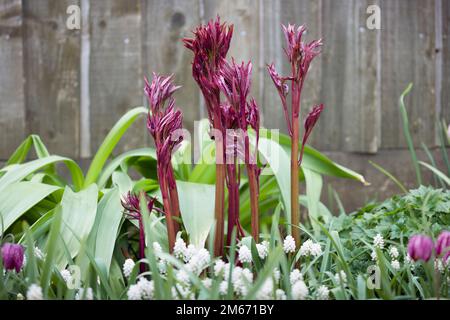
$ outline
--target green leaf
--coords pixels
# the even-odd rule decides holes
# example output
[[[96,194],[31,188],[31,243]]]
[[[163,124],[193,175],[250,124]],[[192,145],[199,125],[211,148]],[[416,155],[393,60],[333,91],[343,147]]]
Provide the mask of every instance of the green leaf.
[[[98,206],[94,224],[90,233],[88,243],[90,249],[93,253],[96,261],[101,261],[106,268],[108,274],[110,267],[113,253],[117,236],[118,230],[122,217],[123,209],[121,205],[119,188],[115,187],[105,194],[99,203]]]
[[[357,173],[354,171],[338,164],[334,162],[330,159],[321,153],[310,146],[306,145],[302,162],[302,167],[307,168],[314,171],[324,175],[351,179],[359,181],[367,186],[367,183],[362,175]],[[291,141],[290,137],[284,134],[280,134],[271,137],[271,139],[278,139],[278,143],[283,146],[285,150],[290,157],[290,149]]]
[[[422,184],[422,180],[420,168],[418,162],[417,157],[412,139],[409,129],[409,121],[407,112],[404,101],[405,96],[411,91],[413,85],[414,84],[410,83],[401,95],[399,99],[399,105],[403,126],[403,131],[411,156],[412,162],[416,172],[417,182],[420,186]]]
[[[311,170],[306,168],[302,168],[305,177],[306,185],[306,193],[308,205],[308,215],[314,219],[310,219],[314,232],[314,233],[317,238],[320,234],[320,228],[315,222],[319,217],[319,205],[322,187],[323,182],[321,175]],[[329,221],[325,221],[326,224]]]
[[[66,187],[61,203],[62,211],[62,221],[61,236],[71,257],[74,258],[79,251],[82,240],[87,238],[94,224],[97,210],[97,206],[98,190],[96,185],[93,184],[84,190],[77,193],[73,192],[69,187]],[[60,247],[57,258],[57,263],[61,270],[67,263],[67,257]]]
[[[0,231],[5,231],[18,219],[26,212],[42,200],[60,188],[56,186],[32,182],[16,182],[7,186],[0,194],[0,214],[1,218],[0,225]]]
[[[215,188],[214,186],[203,184],[190,183],[190,182],[177,181],[177,185],[180,204],[180,209],[185,227],[191,243],[198,247],[204,247],[205,242],[209,232],[214,222],[214,210]]]
[[[142,149],[137,149],[126,152],[114,158],[105,168],[98,179],[98,185],[100,189],[104,187],[115,170],[125,162],[131,158],[144,157],[148,157],[156,161],[156,151],[152,148],[140,148]]]
[[[281,193],[281,197],[283,201],[285,212],[290,213],[291,209],[290,182],[290,170],[287,168],[290,168],[290,157],[280,145],[274,141],[269,139],[263,138],[259,138],[259,152],[265,160],[270,166],[270,171],[274,174],[278,184]],[[285,214],[289,225],[291,220],[290,214]],[[266,169],[262,170],[262,174],[266,174],[271,173]],[[253,138],[249,140],[253,143]]]
[[[79,190],[83,184],[84,176],[83,178],[83,173],[77,163],[72,160],[68,158],[53,155],[51,156],[35,160],[22,164],[16,165],[5,173],[5,175],[0,178],[0,193],[9,185],[15,182],[18,182],[22,180],[32,173],[46,166],[59,162],[63,162],[68,168],[71,173],[74,186],[76,190]]]
[[[125,114],[121,118],[114,126],[108,134],[99,148],[89,168],[84,185],[86,187],[95,182],[96,182],[102,170],[104,165],[114,149],[124,134],[127,130],[140,115],[147,114],[148,110],[144,107],[136,107]]]
[[[450,186],[450,178],[447,176],[442,172],[436,168],[424,162],[420,161],[417,163],[419,163],[423,166],[432,171],[435,175],[441,179],[449,186]]]

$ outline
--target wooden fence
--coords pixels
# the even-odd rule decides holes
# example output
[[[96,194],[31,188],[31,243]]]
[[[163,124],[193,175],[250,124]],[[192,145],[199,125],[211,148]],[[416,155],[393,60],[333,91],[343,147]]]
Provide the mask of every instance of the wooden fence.
[[[205,116],[198,88],[191,76],[191,53],[184,48],[180,39],[190,35],[194,26],[218,15],[236,26],[230,55],[239,60],[252,60],[254,67],[252,93],[262,108],[264,126],[286,131],[277,94],[265,68],[267,63],[274,62],[282,70],[287,68],[282,48],[284,44],[280,23],[308,24],[308,39],[322,37],[324,42],[323,52],[313,63],[303,95],[303,110],[309,109],[313,104],[323,102],[327,107],[310,143],[322,151],[337,151],[352,155],[363,153],[368,154],[405,147],[397,101],[400,94],[410,81],[414,83],[413,91],[406,100],[414,142],[418,147],[422,141],[431,148],[437,144],[436,121],[443,117],[450,123],[450,0],[240,0],[234,1],[200,0],[0,0],[0,159],[5,159],[29,133],[39,134],[53,153],[79,158],[90,158],[110,128],[127,109],[143,103],[143,77],[154,71],[166,74],[174,73],[178,84],[184,85],[177,95],[178,105],[183,109],[186,128],[192,128],[193,121]],[[143,121],[129,132],[120,146],[120,151],[149,144]],[[368,6],[373,4],[381,7],[381,30],[369,30],[366,25]],[[66,25],[68,15],[66,11],[71,4],[81,7],[81,30],[69,30]]]

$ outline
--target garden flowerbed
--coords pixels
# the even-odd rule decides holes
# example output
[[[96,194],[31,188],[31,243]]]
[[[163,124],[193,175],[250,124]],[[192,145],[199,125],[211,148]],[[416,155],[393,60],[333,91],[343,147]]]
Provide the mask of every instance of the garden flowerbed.
[[[283,25],[286,57],[291,71],[286,75],[278,75],[274,63],[267,66],[268,74],[277,89],[288,135],[260,127],[260,107],[251,94],[252,62],[239,63],[227,57],[234,26],[221,22],[218,18],[196,28],[193,38],[183,39],[184,45],[193,52],[192,74],[202,92],[208,117],[199,122],[197,136],[199,141],[191,141],[182,124],[182,114],[173,95],[179,88],[171,77],[154,73],[152,79],[145,79],[145,91],[149,107],[138,107],[127,112],[109,132],[85,174],[74,160],[51,154],[38,136],[32,135],[23,142],[0,171],[0,299],[20,300],[65,299],[89,300],[112,299],[146,300],[151,299],[257,299],[265,300],[394,299],[449,298],[450,197],[448,176],[431,165],[420,163],[434,173],[442,188],[421,186],[408,191],[384,169],[379,169],[394,180],[404,192],[381,203],[371,203],[355,212],[334,214],[320,201],[324,175],[367,183],[362,175],[334,162],[306,144],[322,112],[327,112],[323,104],[314,105],[304,119],[300,119],[301,94],[311,62],[320,54],[321,40],[304,42],[305,26]],[[145,115],[148,131],[156,147],[138,149],[112,156],[115,147],[127,130],[141,115]],[[193,163],[191,153],[194,143],[200,154]],[[416,170],[420,174],[419,163],[411,149]],[[32,147],[37,157],[27,161]],[[403,99],[408,90],[401,97],[401,110],[405,110]],[[68,171],[62,174],[61,165]]]

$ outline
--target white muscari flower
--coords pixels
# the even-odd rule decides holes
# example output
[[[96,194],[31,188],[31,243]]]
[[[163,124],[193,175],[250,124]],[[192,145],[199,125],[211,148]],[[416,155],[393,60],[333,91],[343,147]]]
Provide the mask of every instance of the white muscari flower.
[[[400,262],[397,260],[392,260],[391,263],[392,268],[395,270],[399,270],[400,268]]]
[[[322,250],[320,244],[318,243],[313,243],[310,250],[311,255],[317,257],[321,255],[322,254]]]
[[[378,248],[383,249],[384,247],[384,241],[383,236],[379,233],[374,237],[373,241],[373,245]]]
[[[202,248],[194,253],[194,254],[190,259],[187,265],[186,264],[187,269],[198,275],[203,271],[203,269],[207,267],[210,261],[210,255],[209,251],[204,248]]]
[[[299,269],[295,269],[291,271],[290,276],[290,281],[291,285],[292,285],[299,281],[303,281],[303,276]]]
[[[158,267],[158,269],[161,275],[166,275],[167,271],[167,263],[164,261],[159,261],[157,265]]]
[[[36,246],[34,249],[34,253],[35,257],[41,260],[43,260],[45,256],[43,252],[39,249],[40,248]]]
[[[274,285],[272,278],[267,278],[260,289],[256,295],[256,299],[259,300],[268,300],[272,298],[273,297],[273,293]]]
[[[143,277],[138,280],[137,285],[140,291],[142,299],[150,300],[153,299],[154,293],[154,285],[153,281],[150,281]]]
[[[195,299],[195,296],[193,292],[187,287],[183,285],[179,284],[178,284],[173,288],[172,289],[172,294],[175,299],[191,300]]]
[[[190,284],[190,279],[188,274],[185,270],[181,269],[176,272],[176,280],[180,283],[187,286]]]
[[[342,285],[346,285],[347,281],[347,277],[346,273],[342,270],[340,272],[334,275],[335,280],[339,286],[341,283]]]
[[[322,250],[320,245],[319,243],[315,243],[310,239],[308,239],[302,244],[299,251],[301,256],[310,256],[308,255],[315,256],[320,256],[322,254]]]
[[[93,300],[93,291],[91,287],[87,288],[86,293],[84,293],[84,288],[80,288],[75,296],[75,300],[83,300],[81,299],[89,300]]]
[[[206,287],[204,288],[210,289],[212,285],[212,279],[210,278],[205,278],[202,280],[202,284]]]
[[[324,285],[323,285],[319,287],[317,291],[317,299],[322,300],[328,300],[329,298],[329,288]]]
[[[185,241],[181,238],[177,238],[174,245],[173,252],[174,256],[179,259],[184,259],[187,249],[187,247]]]
[[[189,244],[185,252],[184,259],[184,260],[186,263],[190,261],[193,256],[197,253],[197,249],[196,248],[193,244]]]
[[[413,259],[409,256],[409,255],[408,253],[405,257],[405,263],[409,265],[411,270],[414,270],[415,268],[415,263]]]
[[[263,241],[263,242],[256,244],[257,252],[258,250],[258,255],[261,259],[265,259],[268,255],[269,249],[269,244],[267,241]]]
[[[219,288],[219,293],[222,295],[226,295],[228,292],[228,281],[225,281],[225,280],[221,282]]]
[[[279,269],[279,267],[278,269],[277,267],[273,269],[273,277],[275,281],[276,282],[278,283],[281,277],[281,273]]]
[[[390,248],[389,253],[392,259],[397,259],[399,256],[399,252],[397,248],[393,246],[391,247]]]
[[[238,255],[238,259],[243,263],[251,263],[252,261],[252,257],[250,249],[245,245],[242,245],[239,249]]]
[[[159,258],[158,256],[163,252],[162,249],[161,245],[157,242],[153,242],[153,250],[155,255]]]
[[[129,259],[126,259],[123,265],[123,273],[126,278],[129,278],[131,274],[134,267],[135,267],[135,263],[132,259],[128,258]]]
[[[72,278],[71,272],[69,270],[65,269],[60,271],[61,276],[66,284],[70,282]]]
[[[445,267],[441,259],[435,259],[434,264],[435,270],[440,271],[438,272],[444,273],[445,271]]]
[[[276,301],[277,300],[286,300],[287,298],[285,291],[282,289],[276,289],[275,294]]]
[[[31,284],[28,289],[26,295],[27,300],[43,300],[43,293],[42,289],[39,285],[35,284]]]
[[[309,293],[308,287],[306,285],[304,281],[297,281],[292,287],[292,296],[294,300],[305,300]]]
[[[215,262],[214,267],[214,275],[217,277],[221,275],[223,275],[225,266],[225,262],[221,259],[219,259]]]
[[[376,251],[372,251],[371,256],[372,261],[378,261],[378,257]]]
[[[296,248],[296,246],[294,238],[290,235],[288,235],[284,240],[283,245],[283,249],[285,253],[291,253],[295,252]]]
[[[137,284],[133,284],[135,285],[131,285],[128,290],[127,293],[128,300],[141,300],[142,298],[141,294],[141,290]]]
[[[232,281],[233,287],[235,292],[239,295],[245,296],[248,292],[248,287],[252,284],[253,280],[253,273],[247,268],[241,269],[243,268],[237,267],[233,269],[232,276]]]

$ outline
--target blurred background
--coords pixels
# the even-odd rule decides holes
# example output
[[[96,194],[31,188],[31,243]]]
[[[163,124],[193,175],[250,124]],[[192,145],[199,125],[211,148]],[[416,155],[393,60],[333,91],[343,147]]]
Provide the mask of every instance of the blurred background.
[[[251,60],[254,66],[252,92],[263,112],[263,126],[287,132],[277,93],[266,71],[265,65],[274,61],[279,71],[288,71],[283,51],[284,40],[280,24],[294,23],[308,25],[307,40],[323,37],[323,52],[313,63],[303,92],[302,107],[305,112],[314,104],[323,103],[327,106],[309,143],[336,161],[363,174],[372,185],[364,186],[355,182],[330,179],[325,180],[337,191],[347,211],[354,210],[369,200],[382,199],[400,191],[393,182],[367,162],[374,161],[389,171],[408,186],[415,187],[415,174],[403,135],[398,98],[410,81],[415,85],[406,100],[412,135],[420,159],[427,160],[421,144],[426,145],[436,157],[440,168],[438,125],[440,120],[450,121],[450,0],[240,0],[234,1],[200,0],[0,0],[0,164],[5,161],[28,134],[39,134],[51,152],[88,162],[111,127],[127,109],[143,104],[143,78],[153,71],[165,74],[175,74],[176,82],[184,87],[177,94],[177,103],[184,113],[185,126],[192,130],[194,121],[206,116],[199,90],[191,75],[191,53],[182,46],[181,37],[190,36],[192,29],[219,14],[223,20],[235,24],[235,31],[230,54],[237,60]],[[116,153],[150,144],[143,120],[125,136]],[[380,29],[370,30],[367,26],[367,8],[374,4],[380,7]],[[80,7],[81,28],[72,30],[67,27],[68,9],[72,4]],[[431,174],[425,174],[425,182],[431,181]],[[328,193],[326,188],[323,196],[326,203]]]

